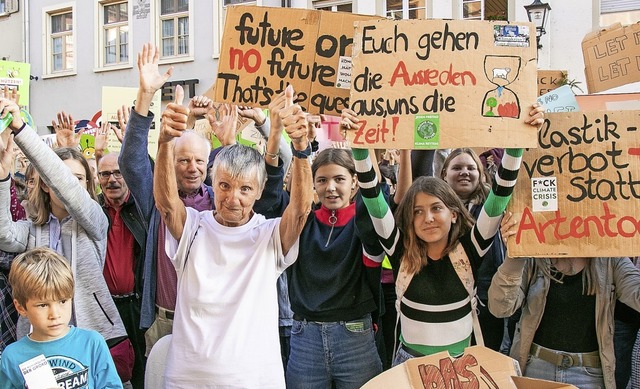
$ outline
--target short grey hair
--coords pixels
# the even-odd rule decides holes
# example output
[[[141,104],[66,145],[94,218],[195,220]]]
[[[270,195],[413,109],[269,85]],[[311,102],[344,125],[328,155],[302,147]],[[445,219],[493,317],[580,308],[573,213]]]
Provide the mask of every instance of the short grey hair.
[[[223,169],[235,179],[240,177],[245,178],[251,177],[254,172],[256,176],[259,186],[259,192],[262,193],[267,180],[267,174],[264,160],[261,154],[254,148],[238,144],[234,144],[223,148],[216,156],[209,173],[213,182],[215,179],[215,174],[219,168]]]

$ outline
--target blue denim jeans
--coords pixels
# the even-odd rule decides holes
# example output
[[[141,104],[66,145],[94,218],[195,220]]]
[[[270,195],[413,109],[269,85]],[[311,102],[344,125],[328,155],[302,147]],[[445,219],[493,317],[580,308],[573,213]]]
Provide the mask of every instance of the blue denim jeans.
[[[412,358],[414,358],[414,356],[410,354],[406,351],[403,348],[399,340],[398,341],[399,345],[392,363],[392,367],[394,367],[405,362],[406,361]]]
[[[286,383],[288,389],[304,388],[309,389],[330,389],[334,383],[336,389],[359,388],[372,378],[382,372],[382,365],[376,348],[370,314],[360,319],[347,322],[318,322],[294,320],[291,332],[289,361],[286,372]]]
[[[605,389],[602,369],[577,366],[566,368],[560,367],[536,357],[529,355],[526,367],[525,376],[528,377],[571,384],[581,389]]]

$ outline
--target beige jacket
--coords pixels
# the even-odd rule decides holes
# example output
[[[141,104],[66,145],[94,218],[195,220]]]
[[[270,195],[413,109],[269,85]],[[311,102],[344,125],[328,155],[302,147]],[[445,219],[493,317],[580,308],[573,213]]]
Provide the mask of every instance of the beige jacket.
[[[533,339],[544,312],[546,298],[550,284],[549,278],[545,277],[535,264],[550,260],[540,258],[518,259],[506,258],[494,276],[489,291],[489,311],[497,317],[509,317],[522,305],[522,315],[515,334],[510,356],[519,361],[524,372]],[[615,388],[615,360],[613,344],[615,299],[617,299],[640,312],[640,272],[628,258],[608,258],[593,258],[597,263],[596,271],[599,292],[596,296],[596,326],[600,355],[606,388],[610,389]]]

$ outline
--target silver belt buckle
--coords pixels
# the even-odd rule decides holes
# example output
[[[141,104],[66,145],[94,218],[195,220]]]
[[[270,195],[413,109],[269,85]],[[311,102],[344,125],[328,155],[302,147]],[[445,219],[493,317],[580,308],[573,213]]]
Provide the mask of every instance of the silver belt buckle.
[[[571,355],[565,354],[560,354],[562,355],[562,359],[560,367],[567,368],[574,366],[574,359]]]

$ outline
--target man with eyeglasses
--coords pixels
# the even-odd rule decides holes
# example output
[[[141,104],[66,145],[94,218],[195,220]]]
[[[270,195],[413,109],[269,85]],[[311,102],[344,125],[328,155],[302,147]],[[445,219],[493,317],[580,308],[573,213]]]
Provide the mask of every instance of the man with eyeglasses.
[[[113,299],[123,321],[130,340],[134,348],[135,360],[131,382],[134,388],[142,388],[144,384],[145,346],[144,331],[140,329],[141,296],[142,292],[142,272],[144,261],[144,250],[146,242],[146,229],[144,220],[137,207],[133,196],[130,195],[129,189],[119,169],[118,153],[110,153],[99,159],[97,175],[102,191],[98,198],[109,221],[106,257],[103,273]]]

